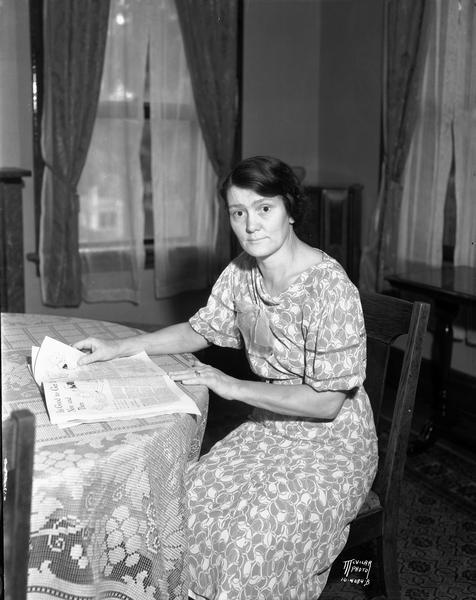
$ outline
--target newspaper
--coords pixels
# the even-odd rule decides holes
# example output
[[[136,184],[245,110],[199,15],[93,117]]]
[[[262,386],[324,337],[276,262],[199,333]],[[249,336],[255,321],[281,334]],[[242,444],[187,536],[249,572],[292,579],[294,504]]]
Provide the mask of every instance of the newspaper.
[[[193,400],[144,352],[132,356],[78,366],[77,361],[84,353],[74,348],[47,336],[39,347],[33,346],[31,356],[31,372],[36,382],[43,391],[50,421],[60,427],[70,427],[78,424],[109,420],[141,418],[174,413],[186,413],[200,415],[200,411]]]

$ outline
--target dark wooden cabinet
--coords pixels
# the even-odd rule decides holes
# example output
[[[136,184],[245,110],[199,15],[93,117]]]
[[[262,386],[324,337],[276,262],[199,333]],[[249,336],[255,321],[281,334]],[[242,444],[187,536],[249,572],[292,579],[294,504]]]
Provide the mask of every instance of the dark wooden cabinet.
[[[314,247],[319,248],[340,262],[345,269],[353,283],[358,285],[359,279],[359,267],[361,252],[361,215],[362,193],[363,186],[359,184],[353,184],[347,186],[333,185],[306,186],[308,201],[306,213],[301,224],[295,228],[297,235],[304,241]]]
[[[32,175],[30,171],[18,168],[0,168],[0,232],[1,236],[0,247],[0,308],[2,312],[24,312],[25,308],[24,286],[23,247],[23,222],[22,189],[24,185],[23,178]]]

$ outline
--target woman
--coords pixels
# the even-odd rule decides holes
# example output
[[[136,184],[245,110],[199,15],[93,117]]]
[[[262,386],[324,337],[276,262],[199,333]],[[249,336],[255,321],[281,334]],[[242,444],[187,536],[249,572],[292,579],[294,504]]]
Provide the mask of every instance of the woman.
[[[371,406],[362,384],[365,376],[365,330],[358,292],[336,260],[300,241],[292,227],[302,217],[303,195],[299,181],[290,167],[273,157],[253,157],[238,163],[222,184],[221,193],[227,204],[231,226],[244,252],[227,266],[215,284],[207,304],[187,322],[152,333],[114,342],[86,339],[75,346],[93,352],[82,363],[128,355],[145,349],[149,354],[197,351],[211,344],[237,348],[244,346],[251,368],[261,381],[240,381],[198,361],[195,368],[173,374],[174,378],[188,385],[203,384],[224,399],[239,400],[253,407],[251,418],[218,443],[189,470],[191,597],[222,600],[281,599],[316,600],[325,585],[331,565],[346,543],[349,523],[360,510],[372,483],[377,465],[377,446]]]

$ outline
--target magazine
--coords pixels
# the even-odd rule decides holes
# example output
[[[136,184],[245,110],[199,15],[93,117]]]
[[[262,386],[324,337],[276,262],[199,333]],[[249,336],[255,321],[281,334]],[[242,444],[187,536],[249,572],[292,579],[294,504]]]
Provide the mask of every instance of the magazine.
[[[200,411],[190,396],[185,392],[144,352],[128,357],[93,363],[83,366],[77,366],[78,360],[84,353],[47,335],[40,347],[32,346],[31,363],[31,372],[37,384],[43,392],[50,421],[60,427],[69,427],[80,424],[102,421],[151,417],[163,414],[184,413],[200,415]]]

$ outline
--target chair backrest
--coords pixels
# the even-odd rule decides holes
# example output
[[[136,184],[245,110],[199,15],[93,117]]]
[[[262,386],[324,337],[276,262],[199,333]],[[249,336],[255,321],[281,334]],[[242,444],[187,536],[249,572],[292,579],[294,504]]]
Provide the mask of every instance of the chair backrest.
[[[391,493],[398,497],[406,456],[423,348],[423,343],[428,321],[430,306],[422,302],[410,302],[382,294],[368,293],[360,293],[367,334],[367,369],[365,387],[371,402],[378,434],[381,454],[379,466],[373,488],[384,506]],[[382,434],[381,410],[391,346],[397,338],[406,334],[405,346],[401,370],[389,431]]]
[[[2,422],[2,473],[3,491],[2,514],[3,519],[4,583],[5,600],[25,600],[27,586],[30,530],[31,497],[33,464],[33,455],[35,436],[35,419],[33,414],[27,410],[12,411],[8,419]]]

